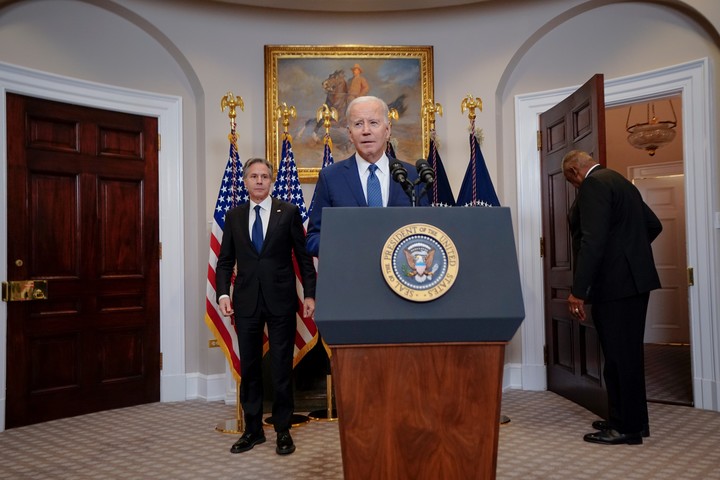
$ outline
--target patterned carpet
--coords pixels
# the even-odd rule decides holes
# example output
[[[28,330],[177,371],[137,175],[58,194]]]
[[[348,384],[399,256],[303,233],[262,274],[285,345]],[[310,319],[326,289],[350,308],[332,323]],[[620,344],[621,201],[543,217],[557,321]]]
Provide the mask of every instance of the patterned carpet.
[[[0,479],[284,479],[342,479],[342,466],[337,422],[313,422],[291,430],[298,449],[293,455],[282,457],[275,454],[273,441],[255,447],[252,451],[237,455],[228,453],[237,436],[215,432],[215,424],[234,416],[235,408],[218,402],[189,401],[177,403],[158,403],[109,411],[8,430],[0,434]],[[597,417],[582,408],[552,393],[511,390],[503,395],[502,413],[510,417],[511,422],[500,427],[497,475],[498,479],[708,479],[720,479],[720,413],[667,404],[650,403],[651,437],[641,446],[601,446],[583,442],[582,435],[590,431],[590,423]],[[267,428],[268,440],[275,440],[272,430]]]
[[[668,403],[682,405],[693,405],[691,361],[691,350],[690,345],[670,344],[645,344],[646,387],[648,400],[652,402]]]

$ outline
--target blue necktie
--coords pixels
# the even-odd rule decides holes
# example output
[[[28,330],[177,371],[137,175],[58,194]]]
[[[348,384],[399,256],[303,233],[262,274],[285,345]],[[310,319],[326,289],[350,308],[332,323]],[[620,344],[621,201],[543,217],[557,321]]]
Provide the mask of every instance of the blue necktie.
[[[369,175],[367,181],[367,201],[369,207],[381,207],[383,206],[380,182],[378,178],[375,173],[378,168],[374,163],[369,166]]]
[[[261,251],[263,242],[263,229],[262,220],[260,214],[261,205],[257,205],[253,208],[255,209],[256,217],[252,229],[252,241],[258,253]]]

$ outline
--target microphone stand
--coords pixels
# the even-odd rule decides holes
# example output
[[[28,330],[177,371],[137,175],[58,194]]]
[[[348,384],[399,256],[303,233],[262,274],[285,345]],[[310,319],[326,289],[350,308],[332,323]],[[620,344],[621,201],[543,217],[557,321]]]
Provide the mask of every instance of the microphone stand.
[[[407,180],[403,183],[403,189],[410,199],[411,205],[413,207],[417,206],[417,200],[416,196],[415,187],[417,185],[417,181],[414,183]]]

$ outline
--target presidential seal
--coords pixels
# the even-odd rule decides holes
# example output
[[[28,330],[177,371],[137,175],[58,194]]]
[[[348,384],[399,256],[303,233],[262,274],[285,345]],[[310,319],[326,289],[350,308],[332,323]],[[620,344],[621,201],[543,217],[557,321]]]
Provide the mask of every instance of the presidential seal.
[[[381,253],[381,270],[387,284],[396,294],[410,301],[421,302],[431,301],[445,294],[452,286],[457,276],[459,265],[458,253],[452,239],[440,229],[428,224],[415,223],[399,228],[387,240]]]

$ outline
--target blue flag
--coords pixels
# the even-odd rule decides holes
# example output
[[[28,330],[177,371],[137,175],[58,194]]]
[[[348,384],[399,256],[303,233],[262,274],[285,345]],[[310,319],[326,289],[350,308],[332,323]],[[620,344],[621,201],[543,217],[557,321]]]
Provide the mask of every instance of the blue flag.
[[[332,152],[332,141],[330,135],[326,133],[324,137],[324,148],[323,159],[321,168],[324,168],[334,163]],[[315,194],[313,194],[313,198],[310,205],[310,210],[311,212],[313,207],[314,203]]]
[[[434,137],[431,137],[429,148],[428,163],[432,167],[435,174],[435,181],[429,194],[431,206],[435,206],[448,207],[455,206],[455,200],[441,159],[437,147]]]
[[[388,140],[386,147],[386,156],[388,156],[388,158],[397,158],[395,152],[393,144],[391,140]]]
[[[470,151],[471,149],[470,161],[463,180],[460,192],[457,199],[457,206],[501,206],[488,172],[486,164],[477,139],[473,131],[470,135]]]

